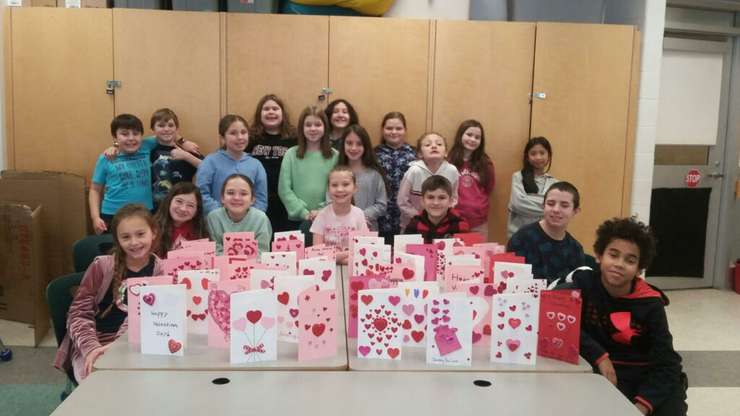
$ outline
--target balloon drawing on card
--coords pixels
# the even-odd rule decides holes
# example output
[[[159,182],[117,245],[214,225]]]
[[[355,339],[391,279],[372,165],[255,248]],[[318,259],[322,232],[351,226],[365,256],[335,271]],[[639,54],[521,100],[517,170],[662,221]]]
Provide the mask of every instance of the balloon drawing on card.
[[[271,290],[261,289],[231,294],[230,357],[230,363],[252,363],[277,360],[277,342],[276,305],[274,296]]]

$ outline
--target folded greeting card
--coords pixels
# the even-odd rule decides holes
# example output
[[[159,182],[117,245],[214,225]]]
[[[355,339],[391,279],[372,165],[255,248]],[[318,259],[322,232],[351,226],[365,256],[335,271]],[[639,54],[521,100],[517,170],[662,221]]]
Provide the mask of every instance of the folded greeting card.
[[[231,295],[235,293],[247,291],[249,288],[249,282],[244,279],[213,282],[209,282],[208,307],[208,346],[218,348],[229,348],[230,343],[231,307]]]
[[[500,282],[497,288],[502,289],[502,293],[508,294],[521,293],[532,293],[537,298],[542,290],[547,289],[547,281],[543,279],[513,277]]]
[[[305,258],[324,257],[332,261],[336,262],[336,247],[324,244],[320,244],[305,248],[304,253]]]
[[[335,262],[324,258],[307,258],[299,261],[298,274],[304,276],[312,278],[321,290],[332,290],[336,289],[337,285],[336,275],[337,271]]]
[[[181,250],[177,251],[190,251],[198,253],[202,255],[210,256],[214,256],[216,253],[216,242],[207,240],[205,241],[193,241],[183,240],[181,243]]]
[[[273,240],[277,242],[284,241],[300,241],[305,244],[305,235],[300,231],[284,231],[282,232],[275,232]]]
[[[258,254],[258,243],[254,236],[254,232],[228,232],[223,234],[223,254],[230,256],[244,256],[248,258],[257,258]]]
[[[525,364],[532,365],[536,364],[538,321],[539,317],[539,300],[531,294],[498,294],[493,297],[491,347],[491,361],[497,363]]]
[[[297,275],[297,252],[288,251],[286,252],[272,252],[262,253],[260,256],[260,264],[271,266],[279,266],[286,267],[290,275]]]
[[[486,273],[491,276],[491,280],[487,283],[493,283],[493,276],[494,272],[493,269],[497,262],[502,262],[524,264],[525,262],[525,258],[521,256],[517,256],[515,253],[503,252],[505,253],[492,254],[488,253],[488,266],[490,270]]]
[[[173,283],[170,276],[157,276],[155,277],[129,278],[124,281],[127,291],[126,299],[128,319],[128,326],[127,331],[129,343],[136,344],[140,343],[140,318],[141,314],[140,303],[140,298],[141,290],[150,285],[168,285]]]
[[[163,273],[170,276],[173,284],[177,281],[177,273],[184,270],[194,270],[213,269],[213,257],[209,256],[186,256],[188,257],[168,258],[163,260]]]
[[[431,299],[428,305],[427,323],[428,333],[426,344],[426,360],[428,364],[432,364],[456,366],[470,366],[472,362],[472,346],[473,310],[468,299],[464,297],[439,295]]]
[[[392,270],[391,259],[391,246],[382,244],[367,244],[361,243],[354,245],[354,252],[352,252],[349,260],[350,270],[350,275],[383,274],[390,274]]]
[[[372,289],[359,291],[359,312],[357,354],[358,358],[401,360],[402,341],[401,320],[401,291],[397,289]]]
[[[293,240],[287,239],[288,240],[277,241],[273,241],[272,246],[272,252],[295,252],[297,260],[303,259],[305,255],[305,245],[302,240],[294,239]]]
[[[543,290],[541,294],[539,320],[538,355],[563,361],[578,365],[579,357],[580,328],[582,299],[579,290]]]
[[[501,282],[505,282],[512,278],[527,279],[533,279],[531,264],[525,264],[513,263],[497,261],[494,265],[493,270],[493,283],[499,288],[503,289],[504,288],[499,286]]]
[[[183,356],[186,339],[186,324],[185,320],[186,302],[186,290],[184,285],[154,285],[145,287],[140,291],[141,325],[141,354],[148,354]]]
[[[272,361],[277,359],[277,342],[276,309],[275,298],[271,290],[260,289],[231,294],[230,359],[231,364]]]
[[[186,315],[188,323],[187,329],[188,333],[203,334],[208,334],[208,326],[207,322],[208,306],[207,302],[209,291],[209,283],[219,281],[219,269],[205,269],[203,270],[185,270],[177,272],[177,283],[185,285],[187,298],[187,306]]]
[[[337,325],[341,323],[338,317],[338,305],[336,289],[316,291],[315,287],[310,287],[299,294],[298,300],[299,310],[298,361],[304,361],[332,357],[337,354]]]
[[[473,265],[459,266],[456,265],[452,266],[446,266],[445,271],[443,285],[445,292],[454,292],[463,290],[462,285],[464,283],[483,283],[484,270],[478,265]]]
[[[458,233],[453,235],[454,238],[463,242],[467,246],[473,246],[474,244],[485,243],[485,239],[482,234],[475,232],[468,233]]]
[[[488,346],[490,343],[491,331],[492,306],[493,296],[498,292],[492,283],[462,283],[462,291],[470,298],[477,298],[485,302],[485,306],[481,305],[474,314],[478,315],[474,319],[474,323],[472,339],[474,345],[483,345]]]
[[[250,270],[257,264],[256,259],[243,256],[216,256],[213,258],[214,268],[220,270],[220,281],[243,279],[249,279],[250,275]]]
[[[391,279],[397,281],[424,281],[425,266],[425,258],[422,256],[399,252],[394,256],[393,265],[392,263],[393,269],[390,276]]]
[[[399,282],[398,287],[402,292],[401,313],[403,336],[403,343],[404,347],[421,347],[426,348],[427,322],[426,323],[427,306],[428,300],[439,294],[439,285],[435,282]]]
[[[406,244],[406,252],[410,254],[419,255],[424,257],[424,281],[436,281],[436,275],[438,263],[438,253],[435,245],[431,244]]]
[[[298,295],[303,291],[311,287],[316,287],[316,283],[312,279],[300,276],[279,276],[275,278],[275,285],[273,293],[277,300],[277,306],[278,334],[279,340],[294,343],[298,342],[299,312]]]
[[[253,268],[250,271],[249,281],[250,285],[249,286],[251,290],[264,289],[273,290],[275,278],[279,276],[290,276],[287,266],[272,266],[261,264],[255,264]]]
[[[349,286],[347,304],[348,302],[347,333],[348,338],[357,338],[358,306],[359,297],[358,292],[361,290],[372,289],[389,288],[396,287],[396,282],[393,282],[383,275],[366,275],[362,276],[354,276],[349,279]]]
[[[408,244],[424,244],[423,236],[420,234],[400,234],[400,235],[394,235],[393,252],[394,257],[401,253],[407,253],[406,248]]]

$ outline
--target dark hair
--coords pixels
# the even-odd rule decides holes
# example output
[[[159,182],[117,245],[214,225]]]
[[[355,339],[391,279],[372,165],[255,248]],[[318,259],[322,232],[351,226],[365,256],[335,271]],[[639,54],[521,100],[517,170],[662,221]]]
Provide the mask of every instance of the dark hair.
[[[445,146],[445,150],[447,150],[447,139],[441,134],[435,131],[428,131],[419,136],[416,143],[416,149],[417,153],[421,154],[422,141],[427,137],[432,135],[436,135],[442,138],[443,142]]]
[[[553,190],[558,190],[562,192],[567,192],[571,194],[573,198],[573,203],[574,209],[580,208],[580,196],[579,192],[575,186],[569,182],[565,181],[561,181],[553,184],[547,190],[544,195],[543,201],[546,201],[549,193]]]
[[[383,132],[385,125],[387,121],[392,119],[396,119],[400,120],[405,130],[407,126],[405,116],[400,112],[396,111],[392,111],[385,114],[382,120],[381,125],[381,143],[385,143],[384,132]]]
[[[524,149],[523,158],[523,167],[521,171],[522,177],[522,181],[525,192],[529,194],[534,194],[538,193],[538,189],[534,179],[534,167],[529,163],[528,156],[529,151],[535,146],[539,145],[543,146],[548,153],[549,158],[547,167],[545,172],[549,172],[552,161],[552,149],[548,140],[544,137],[536,137],[529,139]]]
[[[139,133],[139,134],[143,134],[143,125],[140,119],[134,115],[130,114],[118,114],[111,122],[110,128],[111,130],[111,134],[115,139],[118,129],[125,129],[132,130]]]
[[[228,114],[220,119],[218,127],[219,136],[224,137],[228,129],[233,123],[238,121],[242,122],[247,129],[249,129],[249,124],[242,116],[234,114]]]
[[[634,218],[615,218],[603,222],[598,228],[596,232],[597,238],[593,245],[594,251],[598,256],[603,256],[608,245],[613,241],[617,239],[625,240],[636,244],[639,250],[639,260],[638,267],[643,270],[650,265],[656,253],[656,242],[648,226]]]
[[[333,128],[330,120],[336,106],[341,103],[345,104],[348,110],[349,117],[349,121],[348,125],[359,124],[359,120],[358,115],[351,103],[344,99],[337,99],[330,102],[327,106],[325,110],[325,114],[327,118],[328,122],[327,127],[330,132]]]
[[[156,213],[154,219],[158,226],[160,235],[160,247],[158,251],[159,256],[163,258],[167,251],[173,249],[172,232],[174,227],[174,223],[170,215],[170,208],[173,198],[179,195],[194,194],[196,199],[196,213],[190,221],[196,238],[209,238],[209,234],[204,217],[204,212],[202,198],[199,188],[191,182],[179,182],[172,187],[160,204]]]
[[[363,152],[361,162],[364,167],[374,170],[380,175],[383,180],[387,194],[389,188],[384,170],[380,165],[373,150],[371,141],[368,132],[361,125],[353,124],[346,129],[341,137],[340,144],[340,148],[338,160],[338,165],[349,165],[349,161],[345,151],[345,142],[347,137],[353,133],[359,137],[363,148]]]
[[[151,252],[155,253],[159,251],[159,234],[157,225],[147,208],[140,204],[127,204],[118,210],[114,216],[111,223],[111,233],[113,237],[113,247],[112,252],[114,261],[113,276],[111,283],[111,287],[115,302],[118,298],[119,289],[127,269],[126,262],[126,253],[122,248],[118,239],[118,228],[123,220],[133,217],[138,217],[143,219],[148,225],[154,235],[151,247]]]
[[[255,111],[252,126],[252,131],[253,139],[259,141],[265,132],[264,125],[262,124],[261,115],[262,109],[267,101],[273,100],[280,108],[282,112],[282,119],[280,127],[280,134],[283,138],[294,137],[295,135],[295,128],[290,123],[288,113],[283,101],[280,98],[273,94],[267,94],[258,101]]]
[[[315,106],[308,106],[300,113],[297,130],[297,140],[298,144],[297,155],[300,160],[304,158],[306,151],[306,140],[304,132],[304,124],[307,117],[312,116],[319,118],[322,122],[324,126],[324,134],[321,139],[320,146],[322,156],[326,159],[332,158],[332,149],[329,138],[329,133],[330,127],[325,113]]]
[[[433,175],[428,178],[422,183],[421,192],[422,196],[429,192],[441,189],[443,191],[448,194],[448,196],[452,197],[452,186],[450,182],[446,177],[439,175]]]
[[[247,176],[240,173],[235,173],[230,175],[225,179],[221,188],[221,197],[223,197],[225,193],[226,186],[232,179],[239,178],[245,181],[248,185],[250,189],[250,192],[254,198],[254,184],[252,180]]]
[[[153,130],[157,122],[164,121],[172,120],[178,129],[179,127],[179,120],[177,116],[174,111],[168,108],[162,108],[155,111],[152,115],[150,121],[150,128]]]
[[[477,120],[470,119],[462,122],[459,127],[456,133],[454,143],[448,155],[449,162],[461,170],[464,163],[464,147],[462,142],[462,138],[468,128],[475,127],[480,129],[481,134],[479,147],[471,153],[469,162],[471,171],[475,172],[479,176],[479,180],[484,189],[488,189],[493,163],[485,151],[485,135],[483,127]]]

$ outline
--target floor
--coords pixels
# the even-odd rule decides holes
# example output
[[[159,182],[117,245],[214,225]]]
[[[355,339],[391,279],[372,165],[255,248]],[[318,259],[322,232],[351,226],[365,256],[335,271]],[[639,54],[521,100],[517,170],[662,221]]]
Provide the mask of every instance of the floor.
[[[740,295],[733,292],[711,289],[667,291],[671,303],[667,310],[669,325],[674,337],[674,347],[684,358],[684,368],[689,377],[690,388],[688,392],[689,416],[740,416]],[[0,362],[0,403],[3,397],[17,400],[20,391],[37,398],[36,402],[44,402],[38,398],[45,397],[53,404],[64,380],[63,374],[51,370],[50,363],[53,356],[54,338],[50,332],[41,342],[42,349],[22,348],[33,345],[32,331],[24,324],[0,320],[0,337],[7,346],[14,347],[17,352],[13,360],[7,363]],[[48,361],[50,366],[29,371],[24,367]],[[32,414],[45,415],[49,413],[48,407],[39,406]],[[22,415],[32,415],[27,406]]]

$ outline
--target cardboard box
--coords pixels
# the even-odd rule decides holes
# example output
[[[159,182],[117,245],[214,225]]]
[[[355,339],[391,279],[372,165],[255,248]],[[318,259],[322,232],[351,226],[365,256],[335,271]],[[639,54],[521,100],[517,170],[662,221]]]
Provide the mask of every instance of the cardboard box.
[[[43,232],[42,228],[43,218],[41,204],[30,207],[24,204],[8,202],[0,202],[0,318],[32,324],[34,328],[34,341],[37,346],[49,330],[49,313],[45,297],[45,290],[49,280],[45,267],[45,256]]]
[[[0,173],[0,201],[20,202],[30,206],[43,206],[44,212],[42,223],[43,237],[46,245],[45,264],[49,280],[70,273],[74,271],[72,248],[75,241],[83,238],[87,235],[86,212],[85,182],[83,178],[72,174],[53,172],[36,172],[7,170]]]
[[[57,7],[74,8],[107,8],[107,0],[56,0]]]

